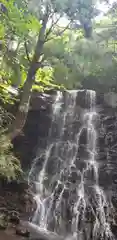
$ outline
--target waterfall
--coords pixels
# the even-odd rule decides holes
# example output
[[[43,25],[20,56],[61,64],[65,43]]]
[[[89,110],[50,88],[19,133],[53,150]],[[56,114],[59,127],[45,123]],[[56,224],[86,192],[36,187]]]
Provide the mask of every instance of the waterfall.
[[[115,240],[111,230],[110,217],[110,204],[103,189],[99,186],[99,165],[97,158],[98,153],[97,148],[98,135],[97,126],[97,120],[99,116],[96,110],[96,92],[87,89],[85,99],[90,104],[88,109],[78,109],[77,97],[80,91],[68,91],[65,96],[62,93],[58,92],[53,106],[53,115],[51,128],[49,132],[47,148],[43,154],[38,156],[34,162],[29,175],[29,182],[33,181],[35,183],[36,189],[35,199],[37,203],[37,207],[32,222],[39,226],[42,229],[57,233],[65,238],[69,237],[69,239],[78,240]]]

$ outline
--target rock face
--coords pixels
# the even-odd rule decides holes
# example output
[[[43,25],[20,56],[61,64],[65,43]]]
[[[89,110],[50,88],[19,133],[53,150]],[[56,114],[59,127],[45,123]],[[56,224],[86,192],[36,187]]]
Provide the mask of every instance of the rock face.
[[[50,126],[51,126],[52,114],[52,103],[53,105],[55,99],[56,93],[57,92],[53,91],[45,94],[40,94],[36,92],[33,93],[30,104],[30,108],[25,126],[23,130],[23,134],[19,135],[13,142],[16,155],[21,159],[21,163],[24,170],[29,170],[31,166],[32,161],[36,156],[36,151],[39,146],[40,150],[45,148],[47,143],[47,139]],[[115,107],[116,103],[114,102],[117,102],[111,99],[116,99],[114,92],[112,98],[112,92],[111,95],[105,94],[97,94],[96,103],[97,101],[97,109],[100,113],[103,112],[103,115],[107,116],[108,112],[109,113],[111,117],[116,111]],[[79,106],[79,112],[81,109],[90,108],[89,103],[87,100],[86,94],[86,90],[81,90],[78,94],[76,99],[77,103],[78,108]],[[66,99],[66,92],[64,92],[64,96]]]
[[[27,170],[28,168],[30,169],[31,164],[36,155],[37,148],[41,149],[40,150],[45,148],[47,143],[48,132],[51,125],[52,115],[51,116],[52,110],[52,103],[54,102],[55,94],[43,94],[39,95],[37,93],[33,95],[31,102],[30,110],[28,116],[27,121],[24,128],[24,135],[19,136],[14,142],[14,146],[15,150],[20,157],[23,168]],[[111,95],[105,94],[107,95],[98,95],[96,100],[97,104],[97,109],[99,113],[99,128],[98,132],[99,138],[98,144],[100,147],[100,160],[106,165],[104,169],[108,168],[108,171],[103,171],[107,174],[113,173],[113,178],[112,176],[114,187],[116,184],[116,179],[117,173],[116,175],[117,166],[116,162],[117,140],[117,112],[115,106],[117,102],[111,99],[116,99],[114,92],[112,97],[112,92]],[[78,93],[77,100],[77,104],[81,109],[89,107],[86,103],[86,90],[83,90]],[[85,132],[84,134],[84,138],[81,141],[83,145],[85,141]],[[106,179],[104,184],[108,184]],[[78,128],[80,126],[80,122],[79,124]],[[111,185],[112,183],[110,179]],[[101,182],[101,176],[100,179]]]
[[[111,95],[97,94],[96,103],[97,112],[99,113],[98,118],[96,115],[96,123],[98,135],[97,148],[97,153],[96,159],[99,165],[99,184],[106,193],[112,204],[112,211],[117,208],[117,152],[117,106],[116,102],[117,98],[114,93],[109,94]],[[24,136],[20,136],[15,140],[14,145],[15,150],[20,157],[23,169],[26,170],[30,169],[32,161],[36,156],[37,150],[41,153],[46,146],[47,145],[49,129],[50,129],[52,118],[52,105],[54,102],[55,94],[39,95],[37,94],[33,96],[31,102],[30,109],[25,127],[24,128]],[[86,97],[86,90],[81,90],[78,94],[76,98],[77,103],[77,107],[79,110],[79,115],[82,115],[82,109],[87,109],[90,107]],[[84,128],[80,141],[80,145],[78,154],[82,160],[88,155],[85,148],[86,142],[86,132]],[[117,225],[117,217],[116,210],[114,210],[113,217],[115,221],[111,225],[113,233],[117,236],[116,223]],[[71,178],[74,182],[80,178],[73,169]],[[81,122],[77,120],[77,122],[74,122],[74,129],[80,129]],[[48,167],[48,171],[52,172],[51,166],[54,164],[52,156],[51,158],[51,163]],[[81,171],[83,167],[83,161],[78,162],[78,167]],[[68,194],[67,188],[64,194],[64,198],[67,198]],[[39,168],[43,161],[43,156],[39,162]],[[55,124],[55,136],[57,133],[56,122]],[[66,134],[66,140],[68,139],[67,132]],[[64,93],[64,97],[66,98],[66,93]],[[65,100],[63,104],[67,104]],[[109,220],[112,221],[112,219]]]
[[[12,219],[10,220],[13,221],[17,222],[20,217],[28,220],[32,215],[34,211],[34,207],[35,207],[32,193],[27,183],[22,182],[18,183],[16,181],[6,182],[5,180],[1,180],[0,191],[0,214],[4,214],[8,219]]]
[[[113,108],[116,108],[117,106],[117,93],[113,92],[108,92],[110,93],[104,94],[104,99],[107,105]]]
[[[33,93],[30,104],[30,108],[25,126],[24,125],[23,133],[15,139],[13,143],[14,145],[15,154],[21,159],[21,163],[23,170],[27,171],[28,170],[30,169],[32,161],[32,159],[34,159],[36,155],[37,143],[39,147],[40,145],[40,149],[45,147],[46,145],[48,133],[51,123],[52,113],[51,115],[52,107],[52,102],[53,104],[55,94],[50,94],[52,95],[46,94],[41,94]]]
[[[27,120],[23,130],[23,134],[19,135],[13,142],[16,155],[21,159],[21,164],[24,170],[29,170],[31,166],[32,161],[36,156],[36,152],[37,148],[42,149],[42,150],[46,147],[49,129],[51,125],[52,117],[52,105],[54,102],[56,96],[56,92],[54,91],[50,91],[52,92],[48,92],[45,94],[40,94],[36,92],[33,93],[30,104],[30,109],[29,111]],[[81,109],[88,108],[90,107],[86,97],[86,90],[80,90],[78,94],[76,99],[78,108],[80,113]],[[100,110],[100,105],[101,105],[105,106],[104,99],[104,95],[100,94],[97,97],[96,101],[99,108]],[[65,100],[66,98],[66,92],[63,93]],[[67,104],[66,100],[64,104]]]
[[[33,198],[33,197],[32,193],[27,183],[23,182],[18,183],[17,181],[8,182],[2,179],[1,178],[0,191],[0,239],[5,240],[10,239],[19,240],[23,240],[22,236],[27,237],[29,236],[29,232],[24,228],[20,228],[19,223],[20,225],[20,219],[29,220],[32,216],[33,215],[36,208],[36,204]]]

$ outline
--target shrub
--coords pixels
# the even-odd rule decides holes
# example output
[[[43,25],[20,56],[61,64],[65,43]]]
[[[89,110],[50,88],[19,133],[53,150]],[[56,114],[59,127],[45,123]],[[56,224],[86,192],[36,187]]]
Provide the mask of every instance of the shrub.
[[[7,178],[9,180],[13,179],[17,179],[22,173],[22,172],[19,160],[14,156],[12,149],[12,145],[10,141],[6,135],[5,134],[1,134],[0,139],[0,176]]]

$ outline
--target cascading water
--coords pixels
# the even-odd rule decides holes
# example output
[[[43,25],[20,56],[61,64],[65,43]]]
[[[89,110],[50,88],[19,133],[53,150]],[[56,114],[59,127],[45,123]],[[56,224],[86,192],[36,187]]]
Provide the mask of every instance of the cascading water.
[[[45,153],[38,157],[37,158],[33,165],[29,175],[29,182],[34,181],[36,186],[36,193],[35,197],[37,204],[37,208],[33,218],[34,223],[45,230],[58,233],[66,238],[77,240],[112,240],[114,237],[111,231],[110,222],[110,204],[106,198],[106,195],[99,185],[99,165],[96,159],[98,154],[96,145],[98,138],[98,134],[96,128],[97,120],[99,117],[96,111],[96,106],[95,102],[96,98],[96,92],[87,89],[86,100],[90,105],[88,110],[79,110],[76,101],[78,91],[69,91],[65,98],[59,91],[58,93],[53,108],[53,115],[52,124],[48,138],[48,144]]]

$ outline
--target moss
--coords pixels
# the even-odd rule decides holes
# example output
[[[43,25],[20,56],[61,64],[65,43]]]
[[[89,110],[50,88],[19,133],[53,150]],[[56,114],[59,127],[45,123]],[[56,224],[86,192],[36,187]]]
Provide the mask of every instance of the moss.
[[[6,214],[2,213],[0,215],[0,229],[3,230],[7,228],[8,224],[8,218]]]

